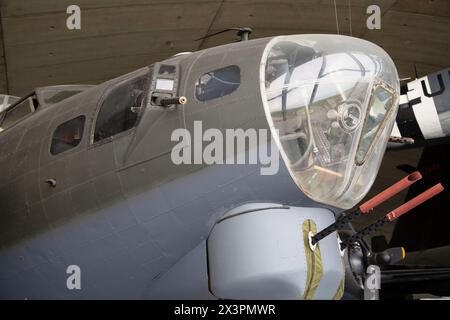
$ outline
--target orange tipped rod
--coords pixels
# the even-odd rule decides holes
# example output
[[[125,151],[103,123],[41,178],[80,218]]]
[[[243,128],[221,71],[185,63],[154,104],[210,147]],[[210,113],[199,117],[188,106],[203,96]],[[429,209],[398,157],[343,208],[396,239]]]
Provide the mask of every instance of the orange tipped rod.
[[[410,174],[401,180],[396,183],[375,196],[360,206],[359,210],[363,213],[371,212],[370,211],[382,203],[408,187],[414,183],[422,178],[422,176],[420,172],[417,171]]]
[[[440,182],[434,186],[412,199],[395,209],[388,213],[386,217],[388,221],[392,221],[419,205],[433,197],[438,194],[444,190],[444,188]]]
[[[383,217],[354,234],[349,238],[345,242],[341,243],[341,250],[347,247],[351,244],[355,242],[360,241],[363,237],[368,235],[381,228],[385,223],[390,222],[396,219],[410,210],[416,207],[420,204],[428,200],[444,190],[444,188],[439,182],[438,184],[424,192],[397,208],[398,209],[393,210]]]
[[[383,217],[379,219],[375,222],[354,234],[344,242],[340,244],[342,249],[348,246],[352,243],[359,241],[365,236],[366,236],[381,228],[384,224],[392,221],[424,202],[428,200],[444,190],[443,186],[439,183],[431,188],[412,199],[399,207],[393,210]]]
[[[312,244],[314,244],[326,237],[330,234],[339,229],[340,229],[348,223],[353,219],[363,214],[370,212],[374,208],[403,190],[422,178],[421,173],[417,171],[410,174],[390,187],[386,189],[360,206],[359,208],[339,217],[335,222],[319,232],[313,236],[312,240]]]

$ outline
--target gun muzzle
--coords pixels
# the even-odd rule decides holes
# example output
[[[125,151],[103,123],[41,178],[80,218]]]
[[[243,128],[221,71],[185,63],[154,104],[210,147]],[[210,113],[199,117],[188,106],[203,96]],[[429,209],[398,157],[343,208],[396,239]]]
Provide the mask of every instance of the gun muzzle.
[[[379,205],[392,197],[422,178],[422,176],[420,172],[417,171],[410,174],[390,187],[386,189],[361,205],[359,208],[362,213],[366,213],[369,212]]]
[[[379,205],[422,178],[421,173],[417,171],[410,174],[404,178],[367,201],[358,208],[344,214],[336,220],[336,222],[327,227],[316,234],[312,239],[312,244],[314,244],[326,237],[330,234],[344,227],[344,226],[355,218],[361,215],[369,212]]]
[[[165,98],[161,99],[159,102],[160,105],[164,107],[167,107],[171,105],[183,105],[187,103],[187,98],[184,96],[179,96],[181,97]]]

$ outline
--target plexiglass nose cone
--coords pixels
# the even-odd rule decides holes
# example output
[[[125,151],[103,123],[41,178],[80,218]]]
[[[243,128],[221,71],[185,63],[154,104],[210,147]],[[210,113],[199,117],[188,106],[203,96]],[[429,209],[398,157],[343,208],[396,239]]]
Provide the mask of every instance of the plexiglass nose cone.
[[[342,208],[350,208],[359,202],[369,190],[377,174],[395,118],[398,106],[399,82],[396,68],[388,54],[381,48],[367,41],[351,37],[331,35],[296,35],[277,37],[271,40],[266,47],[261,61],[260,74],[261,94],[267,119],[276,142],[292,177],[303,192],[316,201]]]

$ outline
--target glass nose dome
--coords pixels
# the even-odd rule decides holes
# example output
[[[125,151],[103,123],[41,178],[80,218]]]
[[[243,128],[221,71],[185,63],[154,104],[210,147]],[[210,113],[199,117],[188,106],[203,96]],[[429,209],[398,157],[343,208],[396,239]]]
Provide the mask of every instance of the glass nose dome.
[[[367,41],[351,37],[332,35],[295,35],[278,37],[271,40],[266,47],[262,58],[260,70],[260,84],[265,113],[275,140],[292,177],[303,192],[316,201],[342,208],[350,208],[359,202],[369,190],[377,174],[397,112],[399,95],[399,82],[396,68],[388,54],[379,47]]]

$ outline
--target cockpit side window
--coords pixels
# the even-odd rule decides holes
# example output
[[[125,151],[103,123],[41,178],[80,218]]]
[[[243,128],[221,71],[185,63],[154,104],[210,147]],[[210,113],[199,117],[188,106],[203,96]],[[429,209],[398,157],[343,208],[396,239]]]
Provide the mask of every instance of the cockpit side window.
[[[51,145],[50,151],[52,155],[56,155],[76,147],[80,143],[82,139],[84,126],[85,122],[85,116],[79,116],[59,125],[54,132]]]
[[[94,142],[97,142],[107,138],[112,137],[120,133],[128,130],[132,128],[136,125],[145,96],[145,90],[148,79],[148,75],[146,74],[119,84],[109,92],[103,102],[96,120],[94,135]]]
[[[218,69],[207,73],[201,76],[198,80],[195,88],[196,98],[200,101],[207,101],[222,97],[232,93],[237,90],[240,84],[240,71],[239,67],[235,65],[231,65],[224,68]]]

